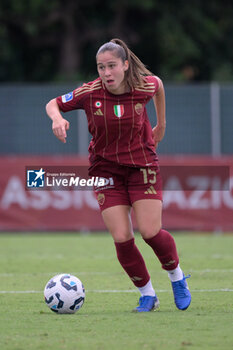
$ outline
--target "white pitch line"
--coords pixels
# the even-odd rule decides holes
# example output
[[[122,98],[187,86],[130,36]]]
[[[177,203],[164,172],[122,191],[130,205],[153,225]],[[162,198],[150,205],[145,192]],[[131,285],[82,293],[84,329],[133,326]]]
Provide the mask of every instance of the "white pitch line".
[[[138,290],[88,290],[85,292],[98,293],[138,293]],[[233,289],[230,289],[226,288],[224,289],[210,289],[192,290],[189,291],[193,292],[202,292],[200,293],[207,292],[233,292]],[[172,290],[156,290],[156,293],[168,293],[172,292]]]
[[[29,273],[0,273],[0,277],[5,277],[24,276],[32,276],[36,277],[41,276],[53,276],[64,273],[67,273],[78,276],[79,275],[111,275],[122,274],[122,272],[104,272],[100,271],[88,272],[83,271],[75,272],[69,272],[65,271],[67,272],[49,272],[33,273],[35,272]]]
[[[189,272],[192,273],[192,272],[195,273],[233,273],[233,269],[210,269],[196,270],[190,269]]]
[[[87,293],[138,293],[138,290],[133,290],[135,289],[131,290],[86,290]],[[207,293],[216,292],[233,292],[233,289],[225,288],[221,289],[205,289],[195,290],[191,290],[191,292]],[[0,291],[0,294],[39,294],[43,293],[43,291],[29,290],[27,291]],[[172,291],[170,290],[156,290],[157,293],[169,293]]]
[[[36,276],[34,277],[43,276],[54,276],[58,274],[65,273],[63,272],[44,272],[40,273],[0,273],[0,277],[4,277],[25,276]],[[70,273],[77,276],[82,275],[91,275],[95,276],[102,275],[118,275],[123,273],[121,272],[114,272],[98,271],[88,272],[84,271],[80,271],[78,272],[68,272]],[[233,269],[205,269],[201,270],[189,269],[188,268],[187,273],[201,273],[199,274],[206,273],[233,273]],[[155,273],[163,274],[166,272],[163,270]]]
[[[44,292],[41,291],[30,290],[26,291],[0,291],[0,294],[39,294]]]

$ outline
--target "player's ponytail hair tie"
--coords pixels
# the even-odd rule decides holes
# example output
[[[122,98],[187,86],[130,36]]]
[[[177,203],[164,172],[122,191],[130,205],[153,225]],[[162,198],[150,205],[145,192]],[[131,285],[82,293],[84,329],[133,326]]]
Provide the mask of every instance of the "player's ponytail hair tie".
[[[128,61],[129,63],[129,69],[125,73],[125,78],[127,82],[131,89],[139,86],[143,86],[145,82],[144,76],[155,75],[149,71],[138,57],[131,51],[123,40],[115,38],[100,47],[96,55],[96,57],[101,53],[108,51],[115,51],[117,57],[122,59],[123,62]]]

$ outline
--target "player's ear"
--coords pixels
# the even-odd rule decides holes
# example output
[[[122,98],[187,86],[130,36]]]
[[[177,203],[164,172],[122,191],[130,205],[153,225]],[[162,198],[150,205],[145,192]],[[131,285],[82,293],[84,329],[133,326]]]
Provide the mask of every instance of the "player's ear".
[[[126,60],[124,62],[124,71],[127,71],[129,67],[129,62],[130,61]]]

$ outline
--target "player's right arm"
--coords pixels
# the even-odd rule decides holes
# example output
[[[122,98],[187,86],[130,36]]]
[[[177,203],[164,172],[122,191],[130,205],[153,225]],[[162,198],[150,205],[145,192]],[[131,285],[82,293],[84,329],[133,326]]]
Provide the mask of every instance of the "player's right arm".
[[[49,101],[46,106],[46,111],[48,115],[52,121],[52,129],[54,134],[61,142],[66,143],[66,139],[67,135],[66,131],[69,129],[69,122],[65,119],[63,117],[60,111],[60,109],[57,102],[56,98]]]

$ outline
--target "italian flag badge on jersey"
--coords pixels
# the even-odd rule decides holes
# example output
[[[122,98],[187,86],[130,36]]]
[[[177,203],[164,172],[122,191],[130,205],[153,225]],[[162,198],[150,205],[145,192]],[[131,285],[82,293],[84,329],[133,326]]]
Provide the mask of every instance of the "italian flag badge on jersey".
[[[114,105],[114,113],[118,118],[119,116],[119,118],[123,116],[124,112],[124,105]]]

